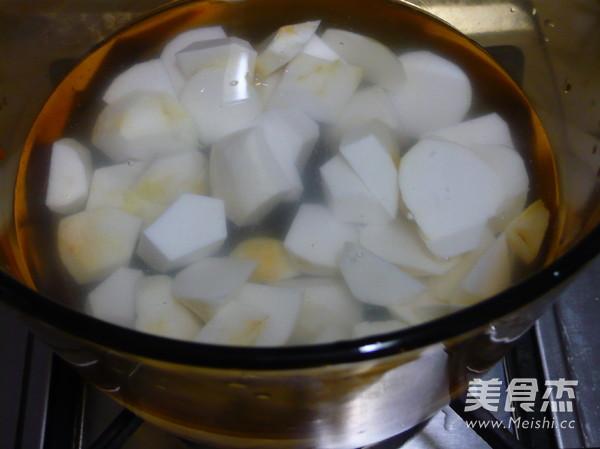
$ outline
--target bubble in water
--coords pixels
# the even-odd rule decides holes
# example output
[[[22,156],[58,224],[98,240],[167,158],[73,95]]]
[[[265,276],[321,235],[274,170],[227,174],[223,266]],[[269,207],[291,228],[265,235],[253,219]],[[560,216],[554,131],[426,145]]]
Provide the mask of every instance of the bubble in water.
[[[255,396],[257,399],[266,400],[270,399],[271,397],[271,395],[267,393],[256,393]]]
[[[511,6],[510,8],[510,12],[513,13],[517,10],[515,8]]]
[[[544,26],[548,27],[549,28],[555,28],[555,24],[552,20],[548,19],[547,18],[544,22]]]
[[[554,271],[553,274],[554,277],[559,277],[560,275],[560,271]]]
[[[233,80],[228,84],[233,87],[233,86],[237,86],[239,83],[239,81],[237,80]]]
[[[565,92],[563,93],[569,93],[572,89],[573,86],[572,86],[571,82],[567,80],[564,85],[563,91]]]
[[[532,15],[535,16],[537,15],[537,9],[534,7],[532,10]]]

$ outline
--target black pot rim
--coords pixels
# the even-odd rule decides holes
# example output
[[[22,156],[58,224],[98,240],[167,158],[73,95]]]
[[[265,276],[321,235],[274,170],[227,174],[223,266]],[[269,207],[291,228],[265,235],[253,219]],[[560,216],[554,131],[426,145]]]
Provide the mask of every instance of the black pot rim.
[[[459,336],[486,325],[533,302],[571,277],[588,262],[600,253],[600,227],[596,227],[572,249],[544,268],[517,284],[497,295],[479,303],[438,319],[423,324],[398,331],[354,340],[319,345],[274,347],[242,347],[211,345],[166,338],[147,334],[106,322],[73,310],[30,289],[4,272],[0,272],[0,298],[28,318],[39,321],[81,339],[111,350],[140,357],[186,365],[227,369],[262,370],[298,369],[370,360],[421,348]]]

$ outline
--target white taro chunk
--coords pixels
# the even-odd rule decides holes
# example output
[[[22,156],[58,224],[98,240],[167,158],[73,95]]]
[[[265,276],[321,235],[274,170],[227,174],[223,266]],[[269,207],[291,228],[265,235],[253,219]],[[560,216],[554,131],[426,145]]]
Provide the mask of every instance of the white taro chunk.
[[[274,72],[267,77],[259,81],[255,82],[256,89],[262,101],[263,107],[266,108],[269,103],[271,97],[277,85],[283,76],[284,71],[285,70],[281,69],[275,72]]]
[[[345,134],[340,145],[340,153],[384,208],[392,220],[397,214],[399,197],[398,186],[398,173],[394,162],[384,141],[380,140],[378,134],[368,127],[360,127]]]
[[[326,52],[320,45],[318,49],[310,50],[313,54],[306,53],[306,48],[288,64],[282,77],[271,96],[269,102],[269,108],[276,108],[295,107],[301,110],[314,120],[329,123],[335,121],[361,81],[362,75],[362,70],[343,61],[331,50],[325,46]]]
[[[338,53],[337,53],[319,37],[315,35],[313,35],[306,44],[302,50],[302,54],[311,56],[329,61],[334,61],[340,59],[342,59]]]
[[[491,113],[482,116],[439,129],[432,130],[423,137],[435,137],[454,142],[466,147],[470,147],[474,145],[501,145],[515,148],[508,124],[496,113]]]
[[[419,235],[415,223],[399,216],[395,221],[381,225],[374,224],[363,227],[359,232],[359,243],[372,252],[383,259],[400,267],[409,274],[414,276],[439,275],[445,272],[455,264],[456,260],[441,259],[432,254],[423,242]]]
[[[295,344],[321,344],[332,343],[340,341],[347,340],[351,337],[351,332],[344,328],[334,325],[332,325],[325,328],[319,333],[315,335],[311,338],[305,342],[299,343],[292,343]]]
[[[136,90],[142,89],[166,94],[175,99],[176,95],[174,88],[168,73],[163,63],[160,59],[154,59],[133,65],[117,76],[111,83],[103,95],[104,102],[108,104],[112,103],[124,96]]]
[[[256,75],[262,78],[265,78],[286,64],[296,56],[303,49],[305,45],[314,34],[321,22],[317,20],[283,26],[279,29],[263,43],[259,45],[261,49],[256,62]]]
[[[138,217],[112,207],[104,207],[80,212],[62,219],[59,223],[58,230],[58,249],[61,260],[78,285],[102,280],[120,267],[129,264],[143,221]]]
[[[209,145],[227,135],[252,125],[256,117],[261,113],[263,108],[261,96],[246,76],[240,77],[236,72],[232,73],[225,68],[202,68],[188,80],[182,90],[180,97],[181,103],[193,118],[197,128],[200,142],[204,145]],[[245,73],[248,68],[242,65],[237,69]]]
[[[137,254],[152,268],[160,272],[165,272],[182,267],[202,258],[213,254],[218,251],[227,236],[227,232],[224,205],[221,200],[209,197],[192,194],[183,194],[155,221],[142,232],[137,250]]]
[[[282,165],[288,164],[296,167],[299,172],[303,170],[311,154],[319,135],[319,126],[303,112],[298,109],[292,108],[284,108],[280,109],[271,109],[261,114],[257,121],[257,125],[263,130],[265,138]]]
[[[299,269],[305,273],[321,276],[328,276],[338,272],[338,264],[345,242],[357,242],[357,231],[354,226],[336,221],[329,210],[323,206],[314,204],[302,204],[299,209],[285,238],[284,245]]]
[[[463,120],[471,105],[472,93],[471,85],[467,76],[460,67],[446,59],[427,51],[416,51],[402,54],[399,58],[404,68],[406,75],[406,80],[400,87],[400,91],[393,94],[392,99],[402,125],[409,136],[414,138],[431,131],[458,123]]]
[[[87,199],[92,175],[92,165],[90,151],[74,139],[64,138],[54,142],[52,148],[48,184],[45,203],[48,208],[54,212],[63,214],[75,212],[83,208]]]
[[[302,302],[302,293],[297,291],[255,284],[246,284],[237,293],[234,299],[223,306],[199,333],[196,337],[196,341],[206,343],[235,345],[242,346],[279,346],[285,344],[289,338],[296,322]]]
[[[448,270],[442,274],[431,278],[427,283],[429,296],[433,299],[447,303],[451,303],[466,306],[479,302],[483,298],[467,292],[462,286],[462,282],[472,269],[475,264],[492,244],[495,240],[493,233],[487,227],[481,239],[480,243],[476,249],[455,258],[456,263]]]
[[[137,160],[144,160],[160,154],[194,150],[198,148],[198,133],[193,120],[177,101],[167,94],[143,90],[136,90],[122,97],[105,107],[100,114],[95,124],[92,135],[92,143],[114,161],[121,162],[132,159]]]
[[[398,331],[407,328],[407,324],[397,320],[386,320],[384,321],[364,321],[355,325],[352,331],[353,338],[362,338],[382,334]]]
[[[337,155],[323,165],[320,169],[325,194],[329,207],[338,222],[361,224],[378,223],[380,224],[389,222],[391,218],[381,203],[376,198],[352,168],[341,156]]]
[[[316,124],[300,111],[295,109],[271,109],[260,116],[256,123],[255,132],[259,133],[267,146],[266,150],[271,152],[286,177],[291,189],[284,199],[288,201],[294,201],[298,199],[304,189],[300,175],[299,159],[305,155],[300,152],[309,153],[317,138],[313,139],[315,128],[318,135],[318,128]],[[301,125],[314,125],[307,139],[303,139]],[[299,128],[293,127],[295,123]]]
[[[504,196],[504,189],[496,173],[480,158],[470,150],[454,143],[430,139],[426,139],[419,142],[404,155],[400,162],[399,177],[400,192],[405,205],[410,211],[419,227],[428,248],[437,256],[443,258],[450,258],[476,248],[479,244],[488,220],[497,214]]]
[[[501,234],[487,249],[475,263],[473,267],[461,284],[466,291],[481,298],[486,298],[494,295],[509,287],[512,281],[511,270],[511,261],[505,235]]]
[[[137,284],[143,276],[142,271],[133,269],[126,267],[120,267],[107,278],[90,292],[88,296],[87,307],[91,315],[97,318],[119,325],[127,327],[133,327],[135,322],[135,293]]]
[[[94,170],[91,181],[89,194],[86,205],[86,209],[93,209],[105,206],[112,206],[135,214],[138,204],[131,204],[130,192],[138,177],[144,169],[146,164],[140,161],[131,161],[123,163],[99,168]]]
[[[382,259],[358,244],[346,243],[340,263],[340,271],[350,290],[356,298],[368,304],[387,306],[404,303],[412,300],[420,293],[425,290],[425,286],[394,265]]]
[[[175,55],[184,76],[188,79],[196,73],[200,69],[208,67],[225,69],[227,76],[226,81],[231,82],[238,81],[253,76],[256,59],[256,52],[247,41],[234,37],[210,40],[193,43]]]
[[[231,300],[217,310],[215,314],[200,331],[194,339],[198,343],[215,344],[235,346],[253,346],[264,330],[270,317],[268,313],[254,306],[235,300]]]
[[[236,291],[240,286],[247,282],[257,265],[256,261],[245,260],[232,258],[216,258],[208,257],[190,265],[176,275],[173,285],[173,296],[194,311],[202,320],[207,321],[213,316],[217,308],[230,299],[230,295]]]
[[[408,302],[392,305],[387,307],[391,317],[395,318],[406,325],[417,325],[426,321],[423,316],[419,313],[423,307],[439,306],[445,304],[445,303],[432,296],[428,290],[425,290],[412,300]]]
[[[479,145],[477,144],[470,147],[497,175],[502,185],[504,192],[503,199],[499,207],[497,216],[492,220],[494,229],[500,231],[513,219],[522,212],[526,204],[529,187],[529,178],[525,164],[523,159],[519,153],[511,147],[503,145]]]
[[[406,141],[406,137],[398,118],[397,114],[387,93],[381,87],[375,86],[367,86],[356,91],[345,106],[339,117],[332,126],[329,139],[331,145],[337,147],[343,135],[347,132],[362,126],[377,126],[381,128],[386,127],[386,134],[391,134],[393,137],[387,137],[386,140],[393,139],[393,145],[397,147],[404,145]],[[390,152],[394,160],[397,162],[398,158],[399,147]]]
[[[230,253],[231,257],[241,259],[246,259],[258,263],[251,276],[251,280],[258,282],[273,282],[285,279],[294,278],[300,274],[293,264],[290,257],[284,247],[282,241],[276,239],[265,237],[256,237],[244,240]]]
[[[244,304],[250,305],[267,314],[268,318],[255,342],[256,346],[279,346],[287,343],[292,333],[298,318],[304,295],[302,292],[285,288],[276,287],[256,284],[244,284],[236,296],[236,300]]]
[[[270,148],[265,138],[258,128],[248,128],[218,141],[212,147],[210,159],[210,172],[209,176],[212,195],[224,201],[227,215],[229,219],[239,226],[255,224],[269,212],[279,203],[287,198],[294,189]]]
[[[460,310],[465,307],[458,304],[450,304],[439,301],[426,292],[418,296],[415,300],[407,303],[394,305],[388,308],[391,315],[402,322],[408,325],[417,325],[448,315]]]
[[[169,205],[184,193],[202,194],[206,191],[208,183],[208,170],[206,156],[196,151],[190,151],[156,158],[147,164],[135,161],[97,169],[93,174],[89,197],[85,209],[91,209],[103,206],[112,206],[141,217],[145,220],[143,224],[148,225],[161,215]]]
[[[208,161],[205,155],[197,151],[191,151],[156,158],[150,162],[137,179],[131,190],[145,200],[164,205],[169,205],[184,193],[204,194],[208,187]]]
[[[345,337],[349,337],[353,326],[361,320],[361,305],[352,295],[344,283],[336,278],[304,277],[277,282],[275,286],[296,290],[304,293],[304,299],[297,322],[290,340],[290,344],[306,344],[331,341]],[[326,331],[332,329],[331,333]]]
[[[90,191],[86,205],[86,211],[107,206],[114,207],[142,218],[146,226],[163,212],[166,206],[149,200],[137,192],[134,188],[136,180],[146,165],[143,161],[131,161],[130,162],[99,168],[94,171],[90,187]]]
[[[176,54],[193,43],[209,40],[220,39],[227,37],[224,31],[220,26],[214,26],[212,27],[207,27],[192,29],[179,34],[165,46],[160,56],[161,61],[163,62],[176,92],[179,93],[185,83],[185,78],[177,61]]]
[[[390,126],[378,119],[374,119],[355,127],[345,133],[346,139],[356,138],[358,136],[370,136],[374,138],[388,153],[396,165],[398,165],[400,157],[400,152],[402,144],[395,134]]]
[[[398,92],[406,77],[402,64],[392,51],[381,43],[371,38],[345,30],[337,29],[327,29],[322,36],[323,41],[337,53],[347,62],[363,69],[365,80],[394,92]]]
[[[508,225],[505,231],[507,242],[511,251],[521,260],[526,263],[531,263],[537,256],[541,248],[549,224],[550,214],[542,200],[538,200],[533,203],[523,212]]]
[[[138,283],[136,289],[136,301],[135,306],[136,312],[135,329],[144,332],[170,338],[189,340],[193,339],[202,328],[202,323],[191,311],[173,297],[171,293],[172,285],[172,278],[161,275],[142,278]]]
[[[529,179],[523,159],[515,149],[513,141],[508,124],[496,113],[491,113],[486,115],[427,133],[426,137],[433,137],[457,143],[472,150],[488,164],[498,175],[503,184],[505,191],[505,197],[499,209],[499,216],[494,218],[492,226],[495,230],[500,231],[517,215],[522,211],[525,205],[529,186]]]

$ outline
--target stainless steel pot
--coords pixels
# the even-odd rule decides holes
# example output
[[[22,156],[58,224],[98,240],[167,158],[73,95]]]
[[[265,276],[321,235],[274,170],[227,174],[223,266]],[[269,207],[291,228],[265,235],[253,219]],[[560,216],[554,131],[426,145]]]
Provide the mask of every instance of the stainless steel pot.
[[[0,296],[31,326],[32,330],[93,384],[147,420],[183,437],[223,447],[332,448],[355,448],[382,440],[422,422],[464,389],[469,375],[489,369],[521,334],[528,329],[571,278],[588,261],[600,251],[600,202],[597,195],[600,161],[600,6],[597,1],[511,1],[439,0],[423,1],[347,0],[342,13],[356,21],[376,13],[393,15],[399,3],[408,3],[449,23],[484,47],[511,47],[510,57],[524,61],[522,85],[546,127],[555,155],[560,175],[559,236],[556,259],[511,289],[468,309],[409,330],[348,342],[308,347],[278,348],[225,348],[200,345],[145,335],[94,319],[37,293],[29,269],[43,259],[28,251],[16,237],[16,228],[36,231],[36,210],[28,210],[27,220],[14,222],[14,209],[29,207],[26,192],[13,189],[22,150],[32,143],[25,141],[40,108],[66,69],[117,28],[164,5],[160,0],[81,2],[39,0],[33,2],[5,1],[0,6],[3,34],[0,73],[0,183],[0,234],[2,242]],[[37,125],[37,135],[51,141],[61,135],[65,122],[48,118]],[[194,2],[194,9],[217,4],[229,9],[252,1],[234,2]],[[84,89],[88,73],[79,72],[71,84]],[[281,0],[285,8],[294,5]],[[71,93],[76,102],[77,88]]]

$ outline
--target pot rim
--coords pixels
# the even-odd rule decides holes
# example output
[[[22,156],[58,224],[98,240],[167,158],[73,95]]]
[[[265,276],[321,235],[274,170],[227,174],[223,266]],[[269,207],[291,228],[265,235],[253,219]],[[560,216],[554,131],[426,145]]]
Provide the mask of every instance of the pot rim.
[[[537,300],[543,295],[568,279],[584,265],[600,253],[600,226],[597,226],[575,246],[553,262],[521,282],[494,296],[464,309],[434,320],[398,331],[352,340],[316,345],[269,347],[246,347],[213,345],[172,339],[148,334],[109,323],[69,308],[30,289],[6,273],[0,271],[0,297],[11,306],[29,317],[85,340],[109,349],[141,357],[180,364],[216,368],[254,370],[279,370],[307,368],[346,363],[353,363],[376,359],[421,348],[468,333]]]

